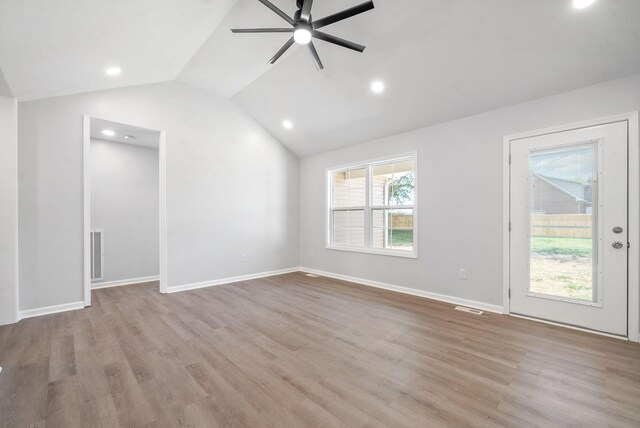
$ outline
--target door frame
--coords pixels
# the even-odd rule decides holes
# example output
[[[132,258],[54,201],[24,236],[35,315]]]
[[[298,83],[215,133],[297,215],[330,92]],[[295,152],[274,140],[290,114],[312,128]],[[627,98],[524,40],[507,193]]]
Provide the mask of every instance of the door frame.
[[[542,129],[524,132],[505,136],[503,140],[503,308],[503,314],[510,315],[510,249],[510,223],[511,219],[510,210],[510,170],[511,144],[517,140],[619,122],[628,122],[628,237],[630,245],[628,252],[628,282],[627,339],[634,342],[640,342],[640,213],[640,157],[639,112],[627,113]],[[620,337],[594,331],[541,320],[535,320],[543,322],[614,337]]]
[[[119,123],[130,126],[137,127],[141,126],[102,117],[83,115],[83,242],[83,284],[84,306],[91,306],[91,251],[90,246],[91,214],[91,162],[90,127],[92,118]],[[161,294],[167,294],[167,237],[166,170],[166,131],[159,131],[159,249],[159,271],[160,275],[159,290]]]

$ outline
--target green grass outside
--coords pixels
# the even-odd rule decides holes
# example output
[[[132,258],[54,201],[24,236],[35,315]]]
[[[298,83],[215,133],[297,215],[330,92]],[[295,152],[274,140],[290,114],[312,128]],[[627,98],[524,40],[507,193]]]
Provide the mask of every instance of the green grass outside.
[[[592,240],[589,238],[577,238],[555,237],[531,237],[531,251],[536,254],[561,255],[588,257],[592,255]]]
[[[412,246],[413,242],[413,230],[407,230],[391,229],[387,232],[389,233],[388,239],[391,244],[392,241],[394,246]]]
[[[531,237],[531,248],[533,253],[545,255],[565,255],[587,257],[591,256],[592,252],[592,240],[588,238],[541,237]],[[389,235],[388,239],[395,246],[411,246],[413,243],[413,230],[404,230],[394,229],[388,231]]]

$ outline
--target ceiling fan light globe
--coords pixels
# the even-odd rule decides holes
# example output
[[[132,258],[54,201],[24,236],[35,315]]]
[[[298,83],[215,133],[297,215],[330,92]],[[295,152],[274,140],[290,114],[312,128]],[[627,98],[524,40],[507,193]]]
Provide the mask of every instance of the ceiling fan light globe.
[[[312,37],[311,32],[307,29],[303,28],[299,28],[294,31],[294,39],[296,43],[300,44],[305,45],[310,43]]]

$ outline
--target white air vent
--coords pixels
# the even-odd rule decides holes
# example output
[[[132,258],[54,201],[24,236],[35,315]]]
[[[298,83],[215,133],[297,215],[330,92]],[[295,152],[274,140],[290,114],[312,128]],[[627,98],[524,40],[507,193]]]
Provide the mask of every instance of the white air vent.
[[[90,231],[91,249],[91,280],[94,281],[103,279],[104,258],[104,238],[103,240],[104,230],[100,229],[93,229]]]
[[[460,306],[456,306],[455,309],[461,311],[466,312],[477,315],[482,315],[483,313],[483,311],[467,307]]]

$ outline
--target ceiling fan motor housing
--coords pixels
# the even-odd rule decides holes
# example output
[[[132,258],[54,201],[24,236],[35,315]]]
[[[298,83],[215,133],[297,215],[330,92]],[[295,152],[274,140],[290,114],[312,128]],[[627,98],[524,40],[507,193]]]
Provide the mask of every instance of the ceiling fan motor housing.
[[[312,24],[308,23],[303,20],[299,20],[301,21],[297,21],[295,26],[294,27],[295,30],[304,29],[308,30],[309,32],[313,31],[313,29]]]
[[[296,23],[304,22],[306,21],[302,19],[301,14],[302,13],[301,9],[298,9],[294,14],[294,21],[296,21]],[[310,15],[309,22],[312,22],[311,16]]]

